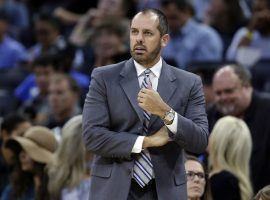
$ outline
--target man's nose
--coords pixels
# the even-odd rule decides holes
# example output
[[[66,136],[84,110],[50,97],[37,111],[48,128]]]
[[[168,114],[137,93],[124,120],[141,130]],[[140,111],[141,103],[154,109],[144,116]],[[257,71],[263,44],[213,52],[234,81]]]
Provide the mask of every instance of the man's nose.
[[[143,34],[142,33],[138,33],[136,37],[137,44],[138,43],[142,43],[144,40]]]

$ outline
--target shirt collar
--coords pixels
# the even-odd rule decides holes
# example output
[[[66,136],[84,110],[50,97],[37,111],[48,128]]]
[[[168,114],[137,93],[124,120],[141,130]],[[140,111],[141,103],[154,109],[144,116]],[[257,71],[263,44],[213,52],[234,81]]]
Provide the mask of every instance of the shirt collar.
[[[162,60],[160,57],[160,59],[155,65],[150,68],[151,72],[155,75],[153,76],[156,76],[158,79],[160,76],[162,65]],[[146,68],[134,60],[134,64],[137,72],[137,75],[138,77],[142,75],[142,74],[146,69]]]

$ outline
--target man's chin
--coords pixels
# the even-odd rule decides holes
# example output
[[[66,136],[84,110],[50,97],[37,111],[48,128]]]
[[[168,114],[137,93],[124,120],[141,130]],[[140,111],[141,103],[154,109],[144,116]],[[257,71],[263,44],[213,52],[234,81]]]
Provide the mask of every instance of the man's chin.
[[[223,114],[224,115],[234,115],[235,111],[236,110],[232,107],[228,107],[218,106],[217,108],[219,112]]]

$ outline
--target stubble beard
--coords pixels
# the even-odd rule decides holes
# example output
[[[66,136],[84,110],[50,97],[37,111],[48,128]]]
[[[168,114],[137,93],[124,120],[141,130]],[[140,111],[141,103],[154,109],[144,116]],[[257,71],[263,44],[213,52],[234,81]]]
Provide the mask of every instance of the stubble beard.
[[[130,52],[133,59],[140,64],[144,66],[146,66],[154,62],[155,60],[158,56],[161,50],[161,42],[159,42],[156,47],[152,52],[150,52],[148,56],[144,54],[142,54],[140,55],[135,53],[135,51],[131,50],[131,52]],[[146,52],[147,54],[147,51]]]

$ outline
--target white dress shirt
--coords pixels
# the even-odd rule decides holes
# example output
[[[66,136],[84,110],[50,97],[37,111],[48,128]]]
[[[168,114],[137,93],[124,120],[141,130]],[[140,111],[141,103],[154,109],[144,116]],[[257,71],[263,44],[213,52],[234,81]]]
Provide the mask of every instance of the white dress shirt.
[[[152,88],[156,91],[157,91],[159,78],[161,73],[162,65],[162,60],[160,57],[160,59],[155,65],[150,68],[151,72],[150,75],[150,79],[152,84]],[[139,83],[140,87],[142,83],[144,78],[144,72],[146,69],[146,68],[138,63],[134,60],[134,62],[137,73]],[[138,137],[132,149],[132,153],[140,153],[142,150],[143,141],[145,136],[138,136]],[[176,112],[175,115],[172,125],[166,125],[169,130],[173,133],[175,134],[177,131],[178,117]]]

